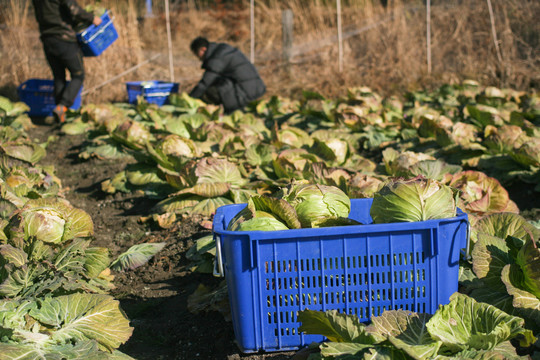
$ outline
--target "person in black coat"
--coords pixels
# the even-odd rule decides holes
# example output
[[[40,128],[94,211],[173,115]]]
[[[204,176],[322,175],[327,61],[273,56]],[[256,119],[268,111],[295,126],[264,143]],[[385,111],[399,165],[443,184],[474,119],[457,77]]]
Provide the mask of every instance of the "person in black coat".
[[[191,50],[202,62],[202,67],[205,71],[202,78],[189,94],[191,97],[199,98],[208,103],[223,105],[225,113],[228,114],[238,109],[241,109],[250,102],[259,98],[266,92],[266,87],[255,67],[241,51],[227,44],[210,42],[206,38],[198,37],[192,41],[190,46]]]
[[[81,8],[75,0],[32,0],[35,11],[35,16],[39,26],[40,36],[47,61],[52,71],[54,80],[54,93],[56,106],[52,113],[59,122],[65,121],[65,114],[68,108],[72,106],[83,84],[84,76],[84,68],[82,51],[77,41],[75,27],[82,24],[88,26],[92,24],[98,26],[102,22],[101,18],[90,13]],[[70,72],[71,81],[67,84],[66,77],[66,69]]]

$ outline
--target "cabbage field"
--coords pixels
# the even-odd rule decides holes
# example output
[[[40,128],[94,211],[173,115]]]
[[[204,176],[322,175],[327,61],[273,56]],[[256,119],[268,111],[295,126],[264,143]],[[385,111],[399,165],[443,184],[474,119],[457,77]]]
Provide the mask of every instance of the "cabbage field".
[[[345,314],[304,311],[298,315],[304,332],[326,335],[331,341],[309,349],[309,359],[361,358],[432,359],[540,359],[540,201],[540,94],[481,85],[473,80],[434,89],[384,97],[366,87],[351,88],[340,98],[327,98],[316,92],[305,91],[296,99],[274,96],[252,103],[247,109],[225,116],[220,108],[182,94],[172,94],[167,105],[159,107],[140,98],[137,104],[87,104],[69,114],[64,124],[45,125],[41,119],[29,119],[26,104],[0,99],[0,359],[131,359],[239,359],[241,355],[234,343],[225,283],[212,275],[215,249],[212,232],[212,218],[219,206],[250,201],[259,195],[271,196],[296,181],[338,188],[351,199],[373,197],[386,184],[397,179],[426,178],[455,190],[458,207],[467,213],[472,227],[470,256],[461,262],[459,292],[433,315],[391,310],[366,325]],[[246,359],[284,359],[294,357],[294,352],[242,355]],[[315,227],[321,223],[302,222],[302,226]]]

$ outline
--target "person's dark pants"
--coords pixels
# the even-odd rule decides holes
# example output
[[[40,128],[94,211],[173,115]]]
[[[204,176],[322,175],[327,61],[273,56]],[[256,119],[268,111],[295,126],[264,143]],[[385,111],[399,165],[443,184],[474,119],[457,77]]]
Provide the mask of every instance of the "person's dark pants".
[[[218,105],[223,105],[225,114],[229,114],[238,109],[242,108],[244,106],[238,101],[237,94],[237,90],[236,90],[233,82],[229,79],[223,77],[219,77],[213,84],[213,85],[207,88],[201,99],[207,103]]]
[[[55,101],[57,105],[63,105],[69,108],[72,106],[83,84],[84,78],[84,66],[82,52],[77,42],[66,41],[52,37],[42,38],[43,47],[46,57],[53,74],[54,82],[54,91]],[[66,69],[70,72],[71,81],[67,84],[66,77]]]

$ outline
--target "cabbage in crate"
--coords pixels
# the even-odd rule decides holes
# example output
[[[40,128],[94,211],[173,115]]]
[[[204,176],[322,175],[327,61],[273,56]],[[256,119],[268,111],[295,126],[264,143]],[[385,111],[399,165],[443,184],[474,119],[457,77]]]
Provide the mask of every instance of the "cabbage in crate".
[[[292,228],[299,228],[299,223],[296,214],[291,206],[283,200],[278,199],[265,196],[253,196],[248,201],[247,206],[238,213],[230,222],[227,230],[234,231],[252,231],[256,230],[261,231],[286,230],[290,228],[285,223],[289,223]]]
[[[339,187],[299,182],[300,183],[293,184],[283,198],[292,205],[298,215],[298,218],[303,228],[307,228],[328,226],[324,224],[332,220],[340,219],[344,220],[348,218],[351,206],[350,198]],[[337,223],[332,225],[338,225]]]
[[[252,231],[259,230],[265,231],[334,226],[357,225],[357,221],[347,218],[350,211],[350,199],[343,191],[336,187],[314,184],[310,184],[306,182],[294,182],[290,187],[282,188],[279,194],[275,197],[262,195],[250,197],[246,207],[237,214],[229,223],[228,230],[235,231]]]
[[[427,179],[421,176],[406,180],[401,178],[388,181],[374,196],[373,202],[370,210],[370,214],[374,223],[411,222],[455,217],[457,207],[458,191],[433,179]]]

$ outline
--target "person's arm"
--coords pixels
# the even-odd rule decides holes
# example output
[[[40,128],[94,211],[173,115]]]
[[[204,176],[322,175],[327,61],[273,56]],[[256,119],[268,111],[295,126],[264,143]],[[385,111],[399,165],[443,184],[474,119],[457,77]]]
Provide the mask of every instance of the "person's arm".
[[[207,88],[211,86],[221,75],[226,67],[226,63],[224,59],[218,58],[212,58],[207,60],[203,67],[206,70],[202,78],[189,94],[192,97],[199,98],[203,96]]]
[[[219,76],[220,75],[210,70],[206,70],[203,76],[199,82],[192,90],[189,94],[189,96],[196,98],[201,98],[204,94],[205,93],[207,88],[210,87]]]
[[[88,12],[78,5],[78,3],[74,0],[61,0],[61,2],[65,4],[68,8],[73,18],[77,22],[82,22],[93,23],[94,25],[98,25],[101,23],[101,19]],[[96,20],[97,17],[100,20]]]

